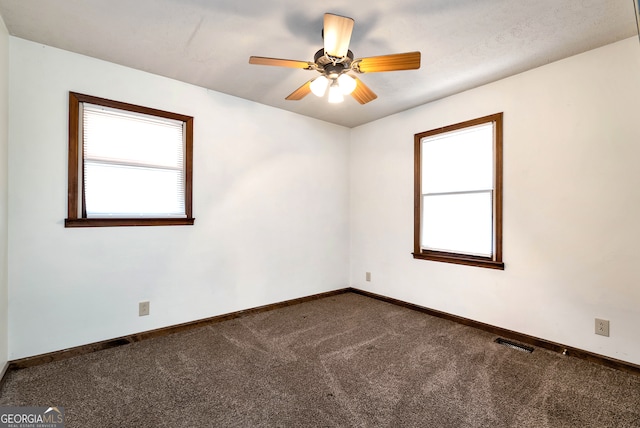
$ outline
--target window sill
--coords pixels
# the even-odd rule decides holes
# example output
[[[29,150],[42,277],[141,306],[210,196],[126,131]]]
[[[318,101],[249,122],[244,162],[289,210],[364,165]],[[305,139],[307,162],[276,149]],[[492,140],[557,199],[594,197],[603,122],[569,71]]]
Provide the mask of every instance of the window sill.
[[[71,219],[67,218],[65,221],[65,227],[116,227],[139,226],[176,226],[193,225],[195,220],[194,218],[89,218],[83,218]]]
[[[426,253],[424,252],[418,253],[413,252],[413,258],[416,259],[427,260],[471,266],[488,268],[500,270],[504,270],[505,267],[503,262],[491,260],[489,259],[462,255],[442,253]]]

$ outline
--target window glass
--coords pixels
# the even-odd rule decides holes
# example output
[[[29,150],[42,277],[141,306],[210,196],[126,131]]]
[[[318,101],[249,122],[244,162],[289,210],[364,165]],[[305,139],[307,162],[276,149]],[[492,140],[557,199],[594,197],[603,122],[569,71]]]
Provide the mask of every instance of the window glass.
[[[491,192],[479,192],[481,193],[457,194],[450,194],[425,196],[423,202],[423,223],[421,243],[422,248],[436,251],[457,252],[466,254],[490,257],[492,253],[492,201]]]
[[[183,123],[178,121],[107,108],[85,103],[82,108],[83,124],[82,140],[84,160],[84,183],[86,217],[125,216],[186,216],[184,208],[184,181],[183,156],[184,150]]]
[[[452,192],[472,190],[491,189],[493,185],[493,123],[470,128],[422,139],[422,193],[430,193]]]

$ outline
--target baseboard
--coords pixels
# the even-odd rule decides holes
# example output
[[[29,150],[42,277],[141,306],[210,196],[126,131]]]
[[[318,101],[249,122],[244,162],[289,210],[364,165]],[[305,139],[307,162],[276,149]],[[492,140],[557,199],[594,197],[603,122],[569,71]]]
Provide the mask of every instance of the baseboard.
[[[71,348],[10,361],[8,365],[9,370],[22,369],[69,358],[89,353],[112,348],[143,340],[172,334],[236,318],[250,314],[260,313],[319,299],[346,293],[348,289],[339,289],[332,291],[326,292],[266,305],[221,315],[175,325],[111,339],[79,346]]]
[[[485,331],[501,337],[553,351],[633,374],[640,375],[640,365],[635,364],[564,345],[514,331],[443,312],[389,297],[351,287],[336,290],[262,306],[180,324],[98,342],[58,351],[10,361],[4,366],[0,380],[0,389],[9,370],[16,370],[61,360],[97,351],[111,348],[151,338],[163,336],[248,315],[272,310],[350,292],[383,301]]]
[[[1,391],[6,379],[6,376],[9,370],[10,365],[9,362],[6,362],[0,371],[0,391]]]
[[[433,316],[445,319],[491,333],[501,337],[521,342],[530,345],[553,351],[566,355],[590,361],[597,364],[632,373],[636,375],[640,375],[640,365],[635,364],[579,349],[532,336],[454,315],[444,312],[428,308],[389,297],[350,287],[346,291],[373,298],[427,314]]]

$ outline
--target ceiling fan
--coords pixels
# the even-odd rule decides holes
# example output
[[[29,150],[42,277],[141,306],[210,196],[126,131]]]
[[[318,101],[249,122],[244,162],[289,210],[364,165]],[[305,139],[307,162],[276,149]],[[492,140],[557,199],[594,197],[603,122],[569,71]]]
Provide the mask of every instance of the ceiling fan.
[[[365,104],[376,99],[377,95],[359,79],[354,74],[420,69],[421,52],[411,52],[364,58],[355,58],[349,47],[354,22],[352,18],[326,13],[324,17],[324,26],[323,31],[324,47],[316,52],[313,62],[253,56],[249,60],[249,64],[276,66],[318,71],[321,75],[307,82],[286,97],[286,100],[300,100],[311,92],[320,97],[324,96],[328,89],[328,102],[333,103],[342,102],[344,95],[350,95],[361,104]]]

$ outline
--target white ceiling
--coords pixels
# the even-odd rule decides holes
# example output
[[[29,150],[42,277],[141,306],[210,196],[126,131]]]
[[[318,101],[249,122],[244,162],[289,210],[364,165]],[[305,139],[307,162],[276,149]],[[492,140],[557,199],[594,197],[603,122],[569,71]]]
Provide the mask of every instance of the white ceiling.
[[[637,34],[633,0],[386,0],[315,1],[281,0],[0,0],[0,12],[10,33],[18,37],[165,76],[239,97],[345,126],[352,127],[539,66],[620,40]],[[284,101],[287,95],[318,73],[306,70],[250,65],[247,58],[252,55],[311,61],[315,52],[322,47],[321,28],[325,11],[354,18],[355,24],[350,46],[356,58],[419,50],[423,53],[421,70],[363,74],[359,77],[379,96],[377,100],[362,106],[350,97],[337,106],[311,95],[300,101]]]

